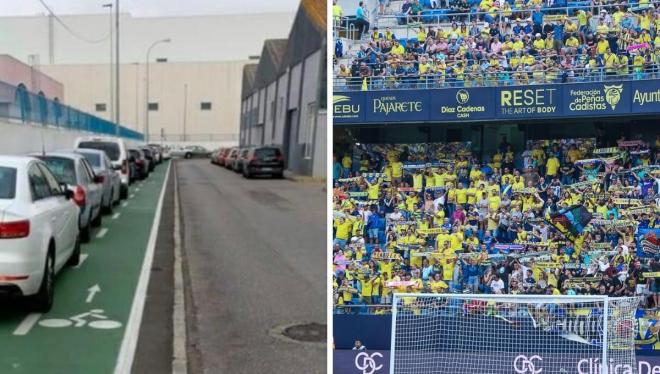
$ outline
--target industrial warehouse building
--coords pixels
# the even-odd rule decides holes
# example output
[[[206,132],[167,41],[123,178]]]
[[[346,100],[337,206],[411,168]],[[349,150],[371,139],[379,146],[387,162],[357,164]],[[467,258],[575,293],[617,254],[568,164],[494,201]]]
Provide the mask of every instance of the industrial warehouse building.
[[[267,145],[276,145],[283,149],[288,169],[297,174],[324,178],[326,171],[326,120],[327,114],[326,95],[326,2],[319,0],[303,0],[298,10],[288,39],[269,39],[264,44],[258,64],[248,64],[243,69],[240,142],[241,146]]]

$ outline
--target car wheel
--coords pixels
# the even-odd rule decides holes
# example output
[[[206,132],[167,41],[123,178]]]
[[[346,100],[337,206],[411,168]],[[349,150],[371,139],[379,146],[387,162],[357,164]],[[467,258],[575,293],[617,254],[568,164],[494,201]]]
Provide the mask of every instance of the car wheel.
[[[273,177],[277,179],[282,179],[284,177],[283,173],[276,173],[278,174],[274,174]]]
[[[186,153],[185,156],[186,159],[189,159],[193,156],[189,153]]]
[[[128,187],[122,185],[120,189],[120,199],[126,199],[128,196]]]
[[[105,208],[105,213],[108,214],[112,214],[113,212],[113,206],[114,190],[111,190],[109,197],[108,203],[106,207]]]
[[[244,169],[243,174],[244,178],[249,179],[252,177],[249,171]]]
[[[31,309],[37,312],[45,313],[51,310],[53,304],[54,296],[55,267],[54,254],[54,248],[51,248],[46,259],[43,278],[39,290],[37,294],[32,297]]]
[[[68,259],[67,264],[70,266],[75,266],[79,265],[80,261],[81,253],[81,248],[80,239],[79,235],[76,239],[74,250],[72,253],[71,257]]]
[[[102,222],[102,215],[100,211],[96,218],[92,221],[92,225],[93,227],[97,227],[101,226]]]
[[[81,239],[83,243],[89,243],[91,239],[91,220],[88,220],[86,227],[80,229],[80,233]]]

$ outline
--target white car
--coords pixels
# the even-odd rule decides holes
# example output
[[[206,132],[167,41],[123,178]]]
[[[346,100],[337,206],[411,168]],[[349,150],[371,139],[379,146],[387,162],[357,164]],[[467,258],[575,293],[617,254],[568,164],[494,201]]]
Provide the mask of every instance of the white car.
[[[102,203],[103,189],[100,178],[95,175],[92,168],[84,156],[78,153],[58,152],[51,152],[44,154],[34,154],[33,157],[40,159],[45,163],[59,182],[67,185],[70,190],[74,192],[74,200],[80,208],[80,216],[79,220],[80,234],[82,241],[86,243],[91,240],[91,226],[97,227],[101,225],[102,221],[101,207]]]
[[[66,264],[77,265],[80,259],[80,245],[78,223],[79,209],[73,200],[73,193],[62,186],[43,162],[31,157],[0,156],[0,292],[29,298],[31,308],[39,312],[48,312],[53,305],[55,276]]]
[[[110,160],[105,152],[99,150],[82,148],[72,151],[75,153],[83,154],[93,169],[95,175],[97,176],[103,187],[102,208],[103,211],[108,214],[112,213],[113,207],[118,204],[120,200],[121,182],[120,174],[114,169]]]
[[[111,161],[114,169],[120,172],[121,180],[120,198],[124,199],[128,197],[129,186],[131,182],[130,173],[130,156],[128,151],[128,147],[123,139],[114,137],[96,137],[83,137],[79,138],[75,141],[74,148],[81,149],[95,149],[103,151],[107,154]]]

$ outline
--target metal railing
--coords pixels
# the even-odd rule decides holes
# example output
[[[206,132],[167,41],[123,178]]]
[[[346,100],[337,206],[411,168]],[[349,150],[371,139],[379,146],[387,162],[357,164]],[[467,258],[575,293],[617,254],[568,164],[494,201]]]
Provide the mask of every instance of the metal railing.
[[[42,95],[38,95],[27,91],[23,86],[14,86],[0,81],[0,118],[16,122],[37,124],[78,131],[82,131],[117,136],[117,125],[111,122],[78,110],[63,104],[56,100],[51,100]],[[118,132],[119,136],[132,139],[143,140],[143,135],[136,131],[120,126]]]
[[[338,314],[375,314],[379,313],[386,314],[391,314],[392,304],[356,304],[354,305],[334,305],[333,313]]]
[[[473,10],[469,12],[460,12],[449,9],[431,9],[427,8],[419,15],[404,14],[400,11],[378,16],[375,23],[376,27],[382,21],[390,19],[394,19],[403,26],[413,23],[411,26],[420,25],[436,25],[447,24],[451,22],[464,22],[469,25],[473,20],[480,21],[484,21],[490,23],[498,23],[504,21],[513,21],[517,18],[525,19],[531,16],[531,12],[536,9],[532,7],[517,8],[513,6],[509,9],[499,9],[496,13]],[[599,12],[603,9],[609,12],[615,8],[618,4],[609,4],[605,5],[595,4],[591,4],[591,1],[576,1],[566,6],[541,6],[541,12],[550,20],[560,17],[571,17],[575,15],[578,10],[591,11],[594,16],[590,19],[597,21]],[[632,13],[641,11],[652,10],[656,4],[660,4],[660,1],[654,0],[643,6],[636,6],[626,5],[625,7]]]
[[[574,69],[507,71],[488,73],[464,73],[461,77],[440,75],[392,76],[374,76],[364,77],[341,77],[333,79],[334,92],[361,91],[373,91],[407,89],[432,89],[478,87],[492,87],[537,84],[554,84],[573,83],[619,81],[624,80],[647,80],[660,78],[660,73],[657,67],[642,71],[636,71],[632,68],[627,68],[630,73],[622,74],[617,71],[608,74],[608,68],[603,67],[595,69],[574,68]]]
[[[398,26],[406,27],[406,38],[410,37],[410,29],[422,26],[438,26],[447,25],[451,22],[465,22],[468,26],[473,20],[481,22],[496,23],[507,21],[513,22],[518,18],[524,19],[529,18],[535,9],[530,7],[518,8],[513,6],[509,9],[503,10],[501,9],[494,13],[474,10],[474,8],[469,12],[460,12],[449,9],[435,9],[425,8],[421,14],[417,15],[404,14],[400,11],[395,11],[390,14],[378,15],[372,25],[382,29],[381,24],[388,20],[394,20]],[[587,1],[569,1],[567,6],[542,6],[541,10],[544,15],[544,20],[553,20],[560,17],[573,17],[578,10],[591,11],[594,16],[590,18],[590,29],[597,25],[598,15],[601,9],[609,11],[615,8],[618,4],[597,5]],[[338,20],[333,20],[333,29],[335,37],[341,36],[354,40],[359,40],[361,36],[351,22],[353,17],[342,17]],[[660,2],[659,0],[654,0],[643,6],[635,6],[625,5],[626,9],[632,13],[652,9]],[[637,27],[637,19],[630,21],[633,27]]]

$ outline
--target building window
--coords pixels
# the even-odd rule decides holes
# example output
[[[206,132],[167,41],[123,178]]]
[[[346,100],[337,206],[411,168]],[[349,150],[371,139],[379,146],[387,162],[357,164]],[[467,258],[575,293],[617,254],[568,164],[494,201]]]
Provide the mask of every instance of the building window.
[[[95,111],[98,112],[106,112],[107,108],[105,103],[98,103],[96,104],[95,105]]]
[[[204,111],[205,110],[211,110],[212,108],[212,103],[210,102],[201,102],[200,109]]]
[[[151,111],[158,111],[159,109],[159,103],[155,102],[150,102],[148,105],[148,110]]]
[[[312,145],[313,143],[314,131],[316,124],[316,103],[308,103],[307,114],[307,129],[305,134],[304,143],[304,159],[311,159],[313,150]]]

